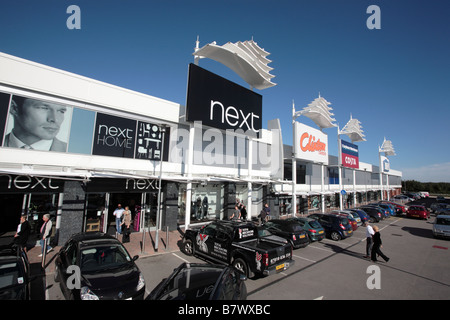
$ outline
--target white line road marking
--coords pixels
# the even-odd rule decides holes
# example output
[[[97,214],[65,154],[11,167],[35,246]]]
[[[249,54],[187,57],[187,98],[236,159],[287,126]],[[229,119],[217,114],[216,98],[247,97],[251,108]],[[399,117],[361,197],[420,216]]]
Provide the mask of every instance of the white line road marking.
[[[171,254],[175,256],[178,258],[187,263],[189,263],[191,262],[181,257],[174,253]]]
[[[317,261],[305,258],[297,255],[293,255],[294,257],[302,259],[313,263],[316,263]]]

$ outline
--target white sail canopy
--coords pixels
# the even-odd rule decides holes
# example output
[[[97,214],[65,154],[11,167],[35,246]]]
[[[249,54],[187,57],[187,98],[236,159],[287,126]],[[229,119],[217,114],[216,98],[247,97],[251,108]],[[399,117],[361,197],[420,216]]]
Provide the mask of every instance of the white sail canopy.
[[[307,117],[314,121],[321,129],[328,128],[337,126],[332,122],[337,121],[331,117],[335,115],[331,112],[332,108],[328,106],[332,104],[319,95],[319,97],[317,98],[300,111],[296,113],[297,116],[302,115]]]
[[[361,124],[359,120],[351,118],[353,117],[351,116],[349,121],[348,122],[340,132],[339,134],[345,134],[350,138],[352,142],[366,141],[365,136],[363,133]]]
[[[267,65],[272,61],[266,58],[270,54],[258,46],[256,42],[252,40],[247,41],[234,43],[229,42],[222,46],[218,46],[215,41],[200,48],[196,48],[193,54],[196,58],[209,58],[223,64],[231,69],[235,72],[252,87],[261,90],[277,85],[270,80],[275,76],[268,73],[274,69]]]

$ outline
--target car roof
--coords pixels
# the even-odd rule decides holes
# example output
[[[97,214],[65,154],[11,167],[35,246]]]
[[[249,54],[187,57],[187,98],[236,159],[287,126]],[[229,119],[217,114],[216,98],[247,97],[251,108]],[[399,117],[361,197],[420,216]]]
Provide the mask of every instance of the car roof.
[[[81,232],[83,233],[74,234],[70,239],[70,240],[84,244],[88,245],[89,244],[110,242],[119,243],[121,242],[114,237],[108,234],[101,232]]]
[[[450,219],[450,215],[445,215],[441,214],[435,217],[438,218]]]

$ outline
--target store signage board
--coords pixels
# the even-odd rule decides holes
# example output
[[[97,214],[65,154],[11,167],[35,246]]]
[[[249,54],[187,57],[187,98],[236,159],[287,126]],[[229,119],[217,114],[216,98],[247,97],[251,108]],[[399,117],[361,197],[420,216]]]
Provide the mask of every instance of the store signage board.
[[[328,136],[324,133],[319,130],[298,122],[295,122],[294,131],[295,140],[294,143],[294,154],[295,158],[309,161],[317,163],[323,163],[324,165],[328,165]]]
[[[341,152],[342,166],[350,168],[359,169],[359,153],[358,146],[354,144],[348,142],[344,140],[341,140]]]
[[[192,122],[201,121],[203,125],[225,130],[231,130],[251,136],[259,137],[260,130],[262,129],[262,97],[261,95],[208,71],[194,64],[189,64],[189,73],[186,108],[186,120]]]

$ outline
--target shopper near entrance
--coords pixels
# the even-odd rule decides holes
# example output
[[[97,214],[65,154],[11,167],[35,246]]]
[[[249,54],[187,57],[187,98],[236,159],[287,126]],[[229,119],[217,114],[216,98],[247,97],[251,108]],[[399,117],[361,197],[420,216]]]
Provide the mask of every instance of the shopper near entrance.
[[[265,203],[263,210],[266,212],[266,221],[269,220],[270,216],[270,208],[268,204],[269,203]]]
[[[368,258],[372,257],[371,256],[371,252],[373,244],[373,240],[372,238],[374,234],[374,231],[372,227],[369,223],[368,221],[365,222],[366,230],[366,255],[363,257]]]
[[[132,219],[131,215],[131,211],[130,211],[128,206],[126,206],[124,211],[123,212],[123,216],[121,226],[123,236],[122,237],[122,242],[125,243],[130,242],[131,224]]]
[[[4,146],[10,147],[48,151],[52,151],[67,152],[67,143],[57,139],[56,137],[60,130],[61,125],[64,120],[64,115],[67,110],[66,106],[39,100],[16,96],[14,96],[11,103],[10,112],[14,120],[14,125],[10,133],[5,136]]]
[[[239,209],[238,205],[235,205],[235,208],[231,217],[230,216],[230,220],[240,220],[241,218],[241,213]]]
[[[40,230],[40,238],[41,252],[42,252],[39,256],[40,258],[43,254],[45,249],[47,254],[48,253],[52,250],[52,247],[47,243],[49,243],[52,229],[52,222],[50,219],[50,215],[48,214],[44,214],[43,218],[42,218],[44,222]]]
[[[27,220],[27,215],[21,215],[20,222],[17,228],[16,234],[14,236],[14,244],[19,246],[22,247],[25,252],[27,252],[27,243],[31,228],[29,223]]]
[[[121,227],[122,221],[121,221],[124,210],[121,205],[120,203],[119,203],[113,214],[115,216],[116,222],[116,229],[117,233],[121,234],[122,232]]]
[[[373,239],[373,244],[372,248],[371,259],[373,262],[377,262],[377,255],[381,256],[387,263],[390,259],[381,251],[382,245],[381,237],[378,226],[374,226],[373,228],[374,232]]]

